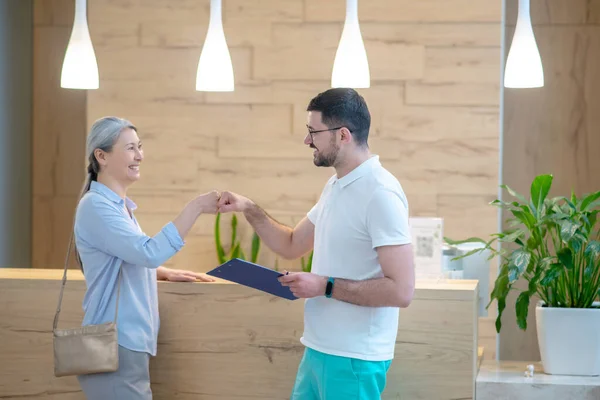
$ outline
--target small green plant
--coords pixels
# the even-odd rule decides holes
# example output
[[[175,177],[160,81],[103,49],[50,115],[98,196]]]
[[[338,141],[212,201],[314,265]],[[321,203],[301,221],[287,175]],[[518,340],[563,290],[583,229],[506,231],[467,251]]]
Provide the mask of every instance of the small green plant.
[[[312,251],[311,251],[306,261],[305,261],[304,257],[305,256],[301,257],[301,268],[303,272],[311,272],[312,266],[312,262],[314,250]]]
[[[231,219],[231,246],[227,252],[222,245],[221,236],[221,214],[217,213],[215,221],[214,232],[217,257],[220,264],[222,264],[232,259],[237,258],[244,260],[246,260],[245,254],[242,248],[237,234],[238,222],[237,216],[234,214]],[[257,262],[261,244],[260,238],[256,232],[253,232],[251,247],[251,256],[249,261],[255,263]],[[312,267],[313,251],[311,251],[307,258],[301,256],[301,270],[304,272],[311,272]],[[279,260],[276,256],[274,270],[279,272]]]
[[[217,212],[215,223],[214,231],[217,257],[220,264],[222,264],[232,259],[237,258],[244,260],[246,260],[245,254],[241,246],[241,242],[239,241],[237,233],[238,223],[237,217],[234,213],[231,220],[231,246],[228,252],[226,252],[222,245],[220,229],[220,222],[221,214]],[[255,263],[257,262],[260,249],[260,238],[255,231],[252,236],[250,259],[249,261]]]
[[[444,238],[449,244],[480,243],[485,245],[456,258],[462,258],[487,249],[491,252],[490,258],[499,257],[499,271],[487,308],[496,298],[498,310],[496,325],[497,333],[501,330],[501,318],[506,305],[506,298],[517,280],[523,277],[529,286],[518,295],[515,306],[518,326],[523,330],[527,329],[528,310],[531,297],[537,294],[546,307],[577,308],[591,308],[600,293],[600,234],[597,224],[597,217],[600,210],[600,191],[579,198],[573,193],[570,198],[563,196],[548,198],[553,179],[553,175],[540,175],[533,180],[530,190],[532,197],[528,200],[505,185],[500,186],[517,200],[510,202],[495,200],[491,204],[508,211],[513,216],[507,220],[510,229],[503,232],[492,234],[488,241],[476,237],[458,241]],[[499,250],[492,246],[497,241],[505,245]]]

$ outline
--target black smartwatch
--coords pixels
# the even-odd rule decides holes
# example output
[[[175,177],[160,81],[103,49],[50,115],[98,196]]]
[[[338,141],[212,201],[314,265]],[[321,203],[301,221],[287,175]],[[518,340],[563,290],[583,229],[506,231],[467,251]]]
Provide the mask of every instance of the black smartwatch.
[[[331,298],[334,284],[335,278],[331,277],[329,277],[327,283],[325,292],[325,296],[328,298]]]

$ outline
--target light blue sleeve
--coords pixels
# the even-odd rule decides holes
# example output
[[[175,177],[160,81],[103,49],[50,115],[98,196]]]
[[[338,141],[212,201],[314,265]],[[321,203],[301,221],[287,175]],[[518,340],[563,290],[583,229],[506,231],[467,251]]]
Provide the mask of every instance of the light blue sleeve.
[[[411,234],[409,224],[408,204],[406,204],[406,199],[398,193],[388,189],[382,188],[375,191],[368,205],[367,216],[367,228],[372,240],[372,248],[376,248],[381,246],[402,245],[411,243]]]
[[[153,237],[148,236],[139,230],[132,220],[123,215],[115,205],[90,196],[83,201],[78,211],[79,229],[89,242],[105,253],[121,259],[128,263],[153,268],[157,268],[174,255],[183,247],[184,243],[172,221],[165,225],[160,232]]]

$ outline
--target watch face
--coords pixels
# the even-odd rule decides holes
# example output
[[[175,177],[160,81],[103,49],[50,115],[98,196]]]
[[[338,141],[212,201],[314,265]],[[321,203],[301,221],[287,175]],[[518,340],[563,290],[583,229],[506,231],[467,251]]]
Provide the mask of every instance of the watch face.
[[[328,281],[326,287],[326,295],[330,295],[332,290],[333,284],[331,281]]]

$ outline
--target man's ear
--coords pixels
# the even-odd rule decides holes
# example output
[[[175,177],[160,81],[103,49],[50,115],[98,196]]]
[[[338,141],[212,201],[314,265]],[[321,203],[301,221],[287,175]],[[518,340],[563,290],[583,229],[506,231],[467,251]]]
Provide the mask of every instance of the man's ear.
[[[352,136],[351,132],[345,127],[343,127],[340,129],[341,137],[341,141],[346,143],[350,143],[352,140]]]

